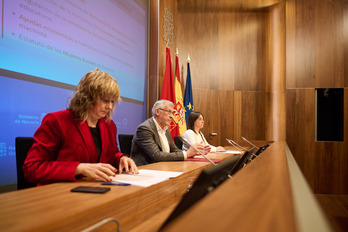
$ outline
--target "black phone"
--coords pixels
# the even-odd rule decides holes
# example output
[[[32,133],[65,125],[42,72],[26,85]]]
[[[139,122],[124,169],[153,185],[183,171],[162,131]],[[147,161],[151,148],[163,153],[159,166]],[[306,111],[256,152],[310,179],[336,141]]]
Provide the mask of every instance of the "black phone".
[[[104,193],[110,190],[110,188],[108,187],[99,187],[83,186],[79,186],[77,187],[76,187],[72,189],[71,188],[71,192],[78,192],[95,193]]]

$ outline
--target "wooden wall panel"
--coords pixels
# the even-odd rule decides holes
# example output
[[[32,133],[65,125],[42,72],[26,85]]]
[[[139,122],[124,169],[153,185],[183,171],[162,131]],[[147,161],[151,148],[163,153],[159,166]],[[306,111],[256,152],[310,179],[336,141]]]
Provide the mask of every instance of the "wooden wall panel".
[[[286,2],[286,35],[287,33],[286,42],[287,50],[286,63],[286,74],[287,88],[303,88],[311,86],[313,87],[315,83],[314,68],[314,46],[313,42],[314,28],[314,18],[313,7],[316,1],[317,0],[291,0]],[[301,7],[298,7],[295,1],[299,2],[301,1]]]
[[[242,92],[242,117],[241,132],[242,132],[241,136],[243,136],[249,140],[264,140],[266,131],[266,113],[265,115],[266,109],[266,92]],[[238,136],[238,140],[242,139]]]
[[[260,112],[266,112],[266,100],[269,98],[266,93],[260,92],[248,92],[216,90],[200,89],[195,89],[193,93],[197,100],[195,100],[195,110],[201,112],[204,116],[205,124],[202,131],[204,134],[208,142],[213,145],[228,145],[225,139],[227,138],[235,140],[236,142],[240,141],[242,136],[252,140],[263,140],[267,131],[266,126],[266,115]],[[211,132],[217,133],[218,137],[208,138]]]
[[[315,88],[344,88],[347,82],[347,52],[347,33],[345,21],[347,5],[345,0],[336,1],[324,0],[319,1],[309,0],[288,0],[286,4],[286,83],[287,91],[286,102],[287,106],[286,117],[286,135],[288,144],[304,174],[315,193],[348,194],[348,185],[347,176],[348,170],[347,125],[344,129],[344,142],[315,142]],[[345,90],[344,125],[348,123],[347,117],[348,111],[347,102],[347,90]]]
[[[308,0],[292,0],[287,2],[286,6],[287,14],[287,25],[286,23],[287,33],[287,88],[307,88],[311,87],[320,88],[330,88],[342,86],[344,83],[344,62],[343,58],[344,54],[343,13],[343,6],[342,1],[320,0],[322,1]]]
[[[224,140],[227,138],[233,138],[234,118],[233,119],[234,99],[234,95],[233,91],[222,91],[203,89],[194,89],[193,93],[197,100],[195,100],[195,110],[201,112],[204,116],[204,127],[202,131],[208,142],[209,143],[216,146],[221,145],[226,146],[229,144]],[[211,138],[209,136],[211,132],[217,133],[218,135]]]
[[[235,89],[235,81],[234,83],[235,71],[237,66],[236,61],[239,57],[235,51],[235,45],[239,39],[237,35],[238,33],[231,26],[234,20],[238,14],[233,14],[232,16],[230,12],[221,12],[218,14],[219,28],[217,36],[219,38],[224,38],[224,42],[218,42],[217,45],[218,47],[214,58],[217,62],[217,66],[215,77],[215,88],[221,90],[231,90]]]
[[[248,12],[240,13],[236,12],[214,11],[205,9],[195,12],[190,7],[190,1],[178,1],[178,9],[176,22],[177,28],[181,28],[181,33],[177,32],[176,40],[180,55],[180,62],[186,63],[187,56],[190,55],[191,61],[191,65],[192,83],[195,88],[232,90],[231,89],[250,91],[264,91],[265,87],[265,12]]]
[[[218,113],[212,111],[219,105],[230,107],[229,101],[221,102],[224,95],[233,97],[231,112],[233,119],[232,131],[228,131],[228,135],[238,138],[242,135],[248,137],[254,134],[256,139],[276,138],[275,131],[281,133],[274,128],[276,125],[272,120],[279,118],[278,126],[286,124],[286,139],[298,163],[313,189],[317,193],[347,193],[347,179],[348,167],[346,154],[348,154],[346,138],[343,143],[315,143],[314,138],[314,88],[339,87],[347,87],[348,80],[347,67],[347,50],[348,27],[346,22],[348,6],[346,0],[290,0],[286,1],[248,0],[244,1],[212,0],[160,0],[160,21],[162,20],[164,7],[170,8],[174,15],[175,27],[175,45],[179,50],[180,64],[184,86],[186,77],[186,60],[188,53],[191,58],[191,71],[195,109],[203,109],[206,120],[205,135],[217,130],[216,127],[224,127],[223,122],[215,124],[209,121],[219,121],[224,115],[220,106]],[[273,56],[276,49],[270,45],[282,35],[281,29],[274,37],[269,37],[274,31],[271,16],[275,2],[278,6],[285,3],[286,15],[283,26],[286,30],[286,92],[282,92],[282,83],[269,82],[279,79],[282,75],[274,75],[277,59]],[[163,78],[165,59],[165,44],[160,43],[159,54],[159,79]],[[212,144],[217,145],[225,139],[221,134]],[[251,131],[252,125],[265,125],[256,131]],[[347,125],[347,104],[344,109],[345,118],[344,125]],[[263,116],[255,119],[255,112]],[[160,40],[163,26],[160,22]],[[175,49],[171,48],[173,62]],[[281,48],[277,54],[285,55]],[[286,100],[286,120],[284,116],[285,102]],[[325,153],[336,154],[332,156],[325,156]],[[346,126],[344,138],[348,136]],[[345,105],[347,101],[347,95],[345,90]],[[268,88],[274,84],[276,89]],[[275,103],[280,97],[284,99]],[[275,110],[275,106],[281,107]]]
[[[314,152],[311,157],[312,166],[314,177],[314,189],[318,192],[325,194],[336,193],[342,194],[346,194],[348,191],[347,167],[348,161],[347,155],[341,153],[345,150],[346,145],[342,142],[315,142],[315,147]],[[315,166],[312,164],[315,163]]]
[[[224,145],[226,137],[239,140],[242,135],[247,136],[251,139],[265,139],[266,131],[265,113],[266,107],[266,75],[268,66],[266,65],[267,47],[266,36],[268,24],[267,18],[269,13],[267,10],[241,11],[227,10],[220,7],[219,1],[198,1],[187,1],[179,0],[177,6],[177,14],[176,25],[182,33],[177,32],[176,43],[179,50],[179,56],[182,69],[183,85],[185,82],[187,73],[186,62],[187,54],[191,59],[190,63],[194,103],[196,110],[200,110],[205,116],[205,136],[209,138],[209,133],[220,131],[219,135],[210,142],[214,145]],[[214,109],[218,107],[231,110],[231,116],[225,119],[226,112]],[[232,97],[227,99],[223,96],[229,96],[232,90]],[[212,125],[218,121],[222,125]],[[257,126],[257,130],[252,127]],[[272,133],[267,133],[272,137]],[[235,94],[239,97],[234,98]],[[229,125],[230,121],[234,124]]]
[[[348,193],[348,155],[348,141],[347,143],[348,135],[348,109],[348,88],[345,88],[344,91],[344,140],[345,140],[344,144],[345,146],[343,152],[340,152],[341,156],[340,155],[341,159],[337,162],[342,163],[341,168],[339,176],[340,181],[339,184],[340,185],[342,190],[339,192],[342,192],[346,194]],[[341,183],[346,183],[342,185]]]
[[[287,97],[286,105],[287,104],[286,118],[287,138],[288,145],[293,155],[312,189],[314,189],[314,184],[316,164],[314,163],[315,153],[315,146],[314,142],[315,138],[315,120],[314,115],[315,93],[313,89],[288,89],[286,93]]]
[[[213,88],[217,89],[215,79],[217,76],[217,42],[215,34],[216,27],[207,26],[208,21],[210,25],[217,25],[216,16],[217,15],[208,13],[183,14],[178,10],[177,17],[177,25],[181,30],[176,38],[177,47],[179,50],[179,59],[186,68],[186,61],[189,54],[190,58],[190,64],[192,79],[192,85],[196,88],[200,89],[201,88],[208,89]],[[186,79],[186,73],[185,75],[185,81]]]
[[[243,14],[235,13],[227,13],[223,12],[218,14],[210,13],[205,13],[189,14],[179,13],[178,21],[181,21],[180,25],[185,27],[185,31],[194,30],[194,36],[190,33],[186,36],[180,36],[176,43],[179,49],[184,55],[184,61],[189,53],[191,59],[191,74],[195,74],[196,78],[192,78],[194,88],[217,89],[232,89],[250,91],[265,90],[265,62],[264,21],[264,13],[247,13]],[[206,28],[202,31],[202,25]]]
[[[230,51],[231,55],[235,57],[234,62],[235,68],[233,74],[235,90],[242,91],[265,91],[266,67],[266,51],[265,40],[266,24],[265,22],[266,12],[245,12],[247,13],[231,14],[234,16],[234,21],[230,25],[235,38],[234,49]],[[221,28],[221,30],[229,30],[226,28]]]
[[[342,1],[321,0],[319,4],[315,4],[313,8],[314,10],[314,33],[313,37],[315,38],[313,42],[314,46],[314,66],[315,88],[328,88],[343,87],[344,83],[344,63],[343,56],[344,58],[343,25],[343,10]],[[303,21],[301,25],[305,24],[307,22]]]
[[[287,89],[287,140],[289,147],[312,189],[316,192],[324,194],[334,193],[339,194],[346,194],[348,191],[348,151],[346,142],[315,142],[315,89]],[[348,99],[347,95],[348,89],[345,90],[344,108],[347,109],[348,105],[347,103]],[[344,137],[348,136],[348,131],[345,127]],[[345,113],[345,124],[348,121]]]
[[[229,90],[225,90],[221,91],[220,90],[216,90],[214,91],[217,97],[217,101],[219,102],[220,106],[220,127],[218,131],[218,133],[221,135],[217,137],[220,141],[217,142],[216,145],[220,145],[225,146],[230,145],[226,142],[226,138],[230,138],[229,139],[234,137],[234,128],[236,128],[237,127],[235,123],[234,113],[235,105],[234,92]],[[212,120],[216,119],[214,115],[214,118],[211,119]]]

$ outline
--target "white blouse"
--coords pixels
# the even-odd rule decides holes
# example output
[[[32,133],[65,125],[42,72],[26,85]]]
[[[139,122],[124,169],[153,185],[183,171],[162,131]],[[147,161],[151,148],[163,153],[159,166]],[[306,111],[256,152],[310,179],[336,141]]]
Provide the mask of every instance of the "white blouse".
[[[203,144],[208,145],[211,147],[211,151],[209,152],[216,152],[216,147],[209,144],[206,140],[203,134],[204,133],[199,132],[199,134],[196,134],[193,130],[189,129],[184,133],[184,135],[185,139],[191,144],[199,143],[203,142]],[[189,149],[183,143],[183,145],[182,149],[185,150]]]

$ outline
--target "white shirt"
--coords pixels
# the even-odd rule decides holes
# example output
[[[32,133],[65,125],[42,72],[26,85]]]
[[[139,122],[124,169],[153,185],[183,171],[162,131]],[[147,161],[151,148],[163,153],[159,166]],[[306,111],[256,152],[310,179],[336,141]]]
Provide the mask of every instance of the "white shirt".
[[[153,117],[157,131],[159,135],[162,147],[162,151],[165,152],[170,153],[170,149],[169,142],[166,136],[166,131],[168,128],[169,127],[161,128],[161,127],[157,122],[155,118]],[[185,161],[187,158],[187,156],[186,151],[183,151],[184,159]]]
[[[154,119],[154,120],[157,130],[158,133],[160,138],[162,150],[164,152],[170,153],[170,149],[168,140],[166,136],[166,131],[168,128],[169,127],[165,127],[162,129],[161,127],[157,122],[155,118]]]
[[[206,140],[203,134],[204,133],[199,132],[199,134],[196,134],[193,130],[189,129],[184,133],[184,136],[189,143],[193,144],[198,143],[202,143],[206,145],[209,145],[211,148],[210,152],[216,152],[216,147],[209,144]],[[183,145],[183,150],[187,150],[188,148]]]

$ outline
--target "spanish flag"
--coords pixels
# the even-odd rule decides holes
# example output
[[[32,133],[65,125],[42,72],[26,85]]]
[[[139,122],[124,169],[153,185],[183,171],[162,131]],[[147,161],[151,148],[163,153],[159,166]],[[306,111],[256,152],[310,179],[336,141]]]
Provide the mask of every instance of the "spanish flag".
[[[183,98],[181,86],[180,77],[179,61],[178,54],[178,50],[176,53],[176,69],[174,85],[175,85],[176,107],[175,121],[176,121],[179,127],[179,131],[180,135],[184,135],[184,134],[187,129],[186,124],[184,107],[183,102]]]

